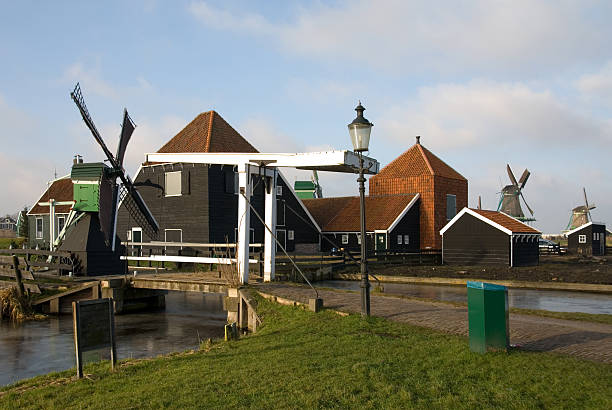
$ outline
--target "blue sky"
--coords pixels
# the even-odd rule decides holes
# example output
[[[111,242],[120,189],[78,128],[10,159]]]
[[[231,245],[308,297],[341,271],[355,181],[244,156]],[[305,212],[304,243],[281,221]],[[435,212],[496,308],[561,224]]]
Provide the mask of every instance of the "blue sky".
[[[496,208],[500,187],[508,182],[504,164],[509,163],[518,176],[527,167],[533,173],[523,192],[538,220],[535,225],[545,232],[557,232],[567,225],[571,208],[581,203],[583,185],[596,208],[592,218],[612,224],[611,166],[612,132],[612,25],[612,3],[604,1],[477,1],[419,2],[386,0],[318,2],[296,1],[149,1],[117,2],[0,2],[0,126],[2,187],[0,214],[15,212],[26,204],[31,206],[57,170],[58,176],[68,173],[74,153],[83,155],[86,161],[102,160],[102,154],[83,124],[68,94],[79,80],[91,114],[108,143],[114,151],[124,105],[138,126],[127,151],[126,167],[133,175],[145,152],[155,151],[199,113],[214,109],[261,151],[278,152],[351,148],[346,126],[353,118],[358,98],[366,105],[366,117],[374,123],[370,155],[385,165],[412,145],[417,134],[422,143],[469,179],[469,205],[474,207],[480,194],[485,208]],[[325,196],[357,194],[354,175],[321,174]],[[291,181],[297,172],[288,172]]]

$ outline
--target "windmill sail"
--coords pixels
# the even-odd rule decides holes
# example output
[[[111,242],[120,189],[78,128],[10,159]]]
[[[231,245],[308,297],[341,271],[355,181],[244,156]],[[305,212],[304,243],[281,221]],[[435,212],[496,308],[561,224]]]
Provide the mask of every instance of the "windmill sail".
[[[570,217],[570,220],[566,228],[566,231],[572,230],[585,224],[592,221],[590,210],[597,208],[594,203],[589,203],[587,197],[585,188],[583,188],[584,201],[584,205],[578,206],[572,209],[572,213]]]
[[[534,213],[531,207],[528,205],[522,192],[530,175],[531,174],[526,168],[518,181],[515,177],[508,163],[506,169],[511,183],[502,188],[500,200],[498,206],[498,210],[522,221],[532,221],[535,219],[526,217],[521,206],[521,198],[532,217]]]

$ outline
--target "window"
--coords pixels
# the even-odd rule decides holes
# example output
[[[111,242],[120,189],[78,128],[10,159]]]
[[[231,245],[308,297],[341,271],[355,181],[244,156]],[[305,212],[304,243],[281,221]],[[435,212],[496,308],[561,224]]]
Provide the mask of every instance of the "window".
[[[36,218],[36,239],[42,239],[43,237],[43,219],[41,218]]]
[[[342,244],[346,245],[347,244],[349,243],[349,235],[347,234],[343,234],[342,237]]]
[[[451,220],[456,214],[456,196],[451,194],[447,194],[446,197],[446,212],[447,220]]]
[[[406,234],[404,236],[404,244],[407,245],[409,244],[409,236],[410,235]]]
[[[403,240],[403,235],[397,235],[397,244],[400,245],[402,244]]]
[[[361,234],[359,233],[357,233],[357,241],[360,246],[361,244]]]
[[[174,196],[180,196],[182,191],[181,178],[181,171],[176,171],[172,172],[165,172],[165,197]]]
[[[294,230],[289,230],[287,234],[287,239],[293,241],[294,239]]]
[[[58,216],[57,219],[57,225],[58,229],[57,230],[56,235],[59,236],[59,234],[62,230],[64,228],[65,222],[65,216]]]
[[[593,233],[593,240],[597,240],[596,241],[600,239],[599,235],[600,237],[600,234],[598,233]]]
[[[182,229],[164,229],[164,241],[167,242],[171,242],[182,243]]]
[[[127,234],[126,237],[127,241],[131,241],[132,239],[132,233],[130,229],[128,232],[127,230]]]
[[[586,235],[579,235],[578,240],[578,242],[583,244],[586,243]]]
[[[284,187],[280,186],[277,186],[276,189],[276,195],[278,196],[282,196],[282,188]]]

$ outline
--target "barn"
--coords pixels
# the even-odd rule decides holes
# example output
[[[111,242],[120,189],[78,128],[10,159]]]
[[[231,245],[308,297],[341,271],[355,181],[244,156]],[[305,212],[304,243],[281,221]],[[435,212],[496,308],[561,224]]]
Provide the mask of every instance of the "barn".
[[[606,234],[606,228],[604,223],[589,222],[566,233],[568,240],[568,252],[575,254],[587,256],[601,256],[605,255]]]
[[[420,213],[419,202],[420,194],[410,194],[370,196],[365,197],[367,247],[368,251],[414,252],[420,250]],[[361,242],[360,223],[360,204],[359,197],[338,197],[307,199],[302,200],[309,212],[320,227],[323,236],[329,239],[338,247],[353,251],[360,251]],[[321,240],[321,252],[331,251],[332,246],[329,241]]]
[[[539,261],[539,239],[541,233],[532,227],[504,213],[495,211],[464,208],[440,231],[442,239],[442,263],[465,265],[496,265],[525,266],[537,265]]]

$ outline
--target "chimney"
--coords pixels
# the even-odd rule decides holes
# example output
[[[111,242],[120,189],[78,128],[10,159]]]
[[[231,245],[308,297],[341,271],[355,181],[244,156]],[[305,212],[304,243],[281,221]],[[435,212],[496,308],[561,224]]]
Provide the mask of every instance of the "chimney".
[[[81,164],[83,163],[83,157],[79,155],[77,155],[78,157],[78,163]]]
[[[416,136],[416,144],[419,144],[420,146],[420,136]]]
[[[77,159],[78,155],[74,155],[73,160],[73,165],[75,165],[79,162],[78,161]]]

